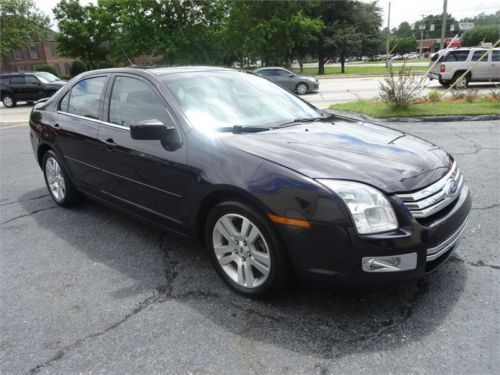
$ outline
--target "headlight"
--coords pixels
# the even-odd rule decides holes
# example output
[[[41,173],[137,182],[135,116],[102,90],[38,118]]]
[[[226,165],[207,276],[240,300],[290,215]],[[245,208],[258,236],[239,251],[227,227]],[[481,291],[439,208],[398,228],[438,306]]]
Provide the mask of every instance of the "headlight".
[[[319,182],[341,197],[350,211],[359,234],[367,234],[388,231],[398,228],[398,223],[393,208],[385,196],[380,191],[365,184],[347,181],[336,180],[320,179]]]
[[[317,82],[317,79],[313,77],[306,77],[306,79],[313,82]]]

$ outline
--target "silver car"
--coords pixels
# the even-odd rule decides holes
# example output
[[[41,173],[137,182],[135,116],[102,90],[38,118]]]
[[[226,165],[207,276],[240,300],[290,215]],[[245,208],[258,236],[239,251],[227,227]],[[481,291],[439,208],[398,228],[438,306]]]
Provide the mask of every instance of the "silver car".
[[[281,67],[266,67],[255,70],[255,73],[287,89],[300,95],[304,95],[308,92],[319,91],[319,81],[314,77],[293,72]]]
[[[460,48],[447,51],[441,51],[432,56],[430,65],[434,68],[426,75],[431,79],[437,79],[441,85],[446,87],[454,83],[471,67],[475,65],[473,69],[456,84],[460,87],[466,87],[471,82],[500,82],[500,48],[495,48],[489,51],[484,48]],[[484,53],[488,53],[482,60],[477,62]],[[434,62],[439,59],[437,63]]]

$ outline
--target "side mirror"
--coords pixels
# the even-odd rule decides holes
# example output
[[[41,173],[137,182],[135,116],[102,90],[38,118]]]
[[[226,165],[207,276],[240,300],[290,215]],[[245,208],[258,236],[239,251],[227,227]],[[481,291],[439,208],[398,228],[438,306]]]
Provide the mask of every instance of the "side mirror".
[[[132,139],[141,140],[160,140],[162,145],[168,150],[171,151],[178,149],[182,143],[182,139],[176,127],[165,125],[161,120],[154,119],[135,122],[130,125],[130,134]]]
[[[166,125],[162,122],[156,119],[151,119],[130,123],[130,133],[132,139],[141,140],[160,140],[164,138],[167,133],[167,129]]]
[[[295,77],[295,75],[291,73],[289,74],[289,78],[291,78]]]

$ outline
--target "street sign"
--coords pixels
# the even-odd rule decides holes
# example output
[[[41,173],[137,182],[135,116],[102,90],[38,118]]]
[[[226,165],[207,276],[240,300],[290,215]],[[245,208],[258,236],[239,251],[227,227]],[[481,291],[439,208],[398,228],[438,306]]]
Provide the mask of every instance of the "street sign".
[[[470,30],[474,28],[474,23],[470,22],[463,22],[459,23],[459,29],[462,30]]]

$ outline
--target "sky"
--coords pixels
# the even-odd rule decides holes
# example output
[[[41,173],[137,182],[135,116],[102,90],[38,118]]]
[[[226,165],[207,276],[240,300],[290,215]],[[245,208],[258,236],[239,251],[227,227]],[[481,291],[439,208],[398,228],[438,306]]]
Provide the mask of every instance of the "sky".
[[[411,23],[421,19],[422,15],[437,14],[441,13],[443,4],[442,0],[391,0],[391,28],[399,26],[400,23],[404,21]],[[472,1],[460,0],[448,0],[448,13],[451,13],[457,20],[466,17],[472,17],[482,12],[490,14],[500,9],[500,5],[499,0],[476,0]],[[35,0],[37,7],[51,17],[53,30],[57,30],[57,25],[53,19],[52,10],[58,2],[58,0]],[[387,12],[389,0],[378,0],[379,5],[383,10],[384,21],[383,28],[387,23]],[[91,2],[96,4],[97,0],[79,0],[83,4]],[[371,2],[371,0],[360,0],[364,2]]]

